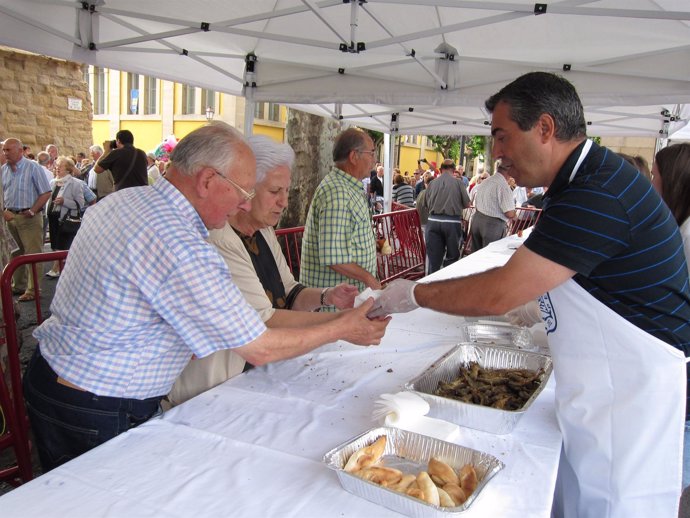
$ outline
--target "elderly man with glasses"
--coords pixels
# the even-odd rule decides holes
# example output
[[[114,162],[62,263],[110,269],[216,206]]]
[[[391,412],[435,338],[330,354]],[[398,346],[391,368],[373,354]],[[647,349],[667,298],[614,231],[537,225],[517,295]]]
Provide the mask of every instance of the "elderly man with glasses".
[[[40,459],[45,472],[143,422],[159,412],[161,399],[169,392],[175,380],[193,356],[203,358],[218,350],[231,349],[254,366],[301,355],[342,336],[357,344],[378,344],[388,322],[368,320],[362,308],[343,311],[324,325],[306,325],[297,333],[283,327],[268,329],[231,280],[227,264],[206,240],[210,230],[224,227],[230,215],[249,210],[255,181],[255,157],[241,133],[224,123],[216,122],[195,130],[182,139],[175,148],[165,178],[152,186],[134,187],[115,192],[89,210],[74,241],[51,306],[52,315],[33,333],[40,343],[24,377],[24,392]],[[371,299],[362,306],[371,309]]]
[[[300,281],[308,287],[326,288],[345,282],[353,284],[360,290],[367,288],[380,289],[380,283],[376,276],[376,243],[367,201],[362,194],[361,180],[367,176],[374,165],[376,153],[372,139],[365,132],[351,127],[337,136],[333,150],[334,168],[329,172],[316,189],[307,217],[302,247]]]

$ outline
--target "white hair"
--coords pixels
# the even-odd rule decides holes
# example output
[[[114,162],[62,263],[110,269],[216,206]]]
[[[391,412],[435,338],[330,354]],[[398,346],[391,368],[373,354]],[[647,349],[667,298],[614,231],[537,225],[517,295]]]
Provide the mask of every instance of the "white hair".
[[[249,145],[254,153],[256,160],[256,184],[260,183],[264,181],[268,172],[280,166],[287,166],[291,171],[295,158],[295,154],[292,148],[288,144],[275,142],[273,139],[262,135],[251,135],[247,140]]]
[[[93,145],[88,149],[92,152],[97,152],[101,154],[105,153],[104,152],[104,150],[102,146],[98,145]]]

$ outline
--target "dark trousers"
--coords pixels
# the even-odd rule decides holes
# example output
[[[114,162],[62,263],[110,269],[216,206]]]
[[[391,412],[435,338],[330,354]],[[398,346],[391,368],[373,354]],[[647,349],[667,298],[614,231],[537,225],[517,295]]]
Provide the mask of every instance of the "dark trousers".
[[[460,257],[460,251],[462,247],[462,230],[460,216],[456,218],[430,215],[429,220],[426,225],[425,234],[427,258],[428,274],[432,273],[457,261]],[[434,218],[443,219],[443,221],[433,221]]]
[[[43,472],[48,471],[80,455],[125,431],[146,421],[160,412],[160,401],[163,396],[142,400],[100,396],[84,391],[69,387],[57,382],[57,375],[40,353],[41,348],[37,347],[24,376],[23,385],[27,409]]]

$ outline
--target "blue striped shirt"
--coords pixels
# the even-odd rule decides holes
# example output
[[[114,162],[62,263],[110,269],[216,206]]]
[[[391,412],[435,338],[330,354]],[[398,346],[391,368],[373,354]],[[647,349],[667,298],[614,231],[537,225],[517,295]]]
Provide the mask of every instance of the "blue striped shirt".
[[[669,343],[683,348],[690,354],[690,292],[682,241],[678,227],[668,209],[651,185],[637,170],[611,151],[593,144],[592,148],[571,183],[567,181],[581,148],[573,153],[546,193],[544,209],[535,230],[525,243],[530,250],[576,271],[574,279],[594,296],[631,323]]]
[[[39,196],[51,191],[49,183],[43,168],[36,162],[22,157],[18,162],[16,171],[13,171],[9,163],[4,164],[1,169],[2,173],[2,181],[4,197],[4,207],[8,209],[26,209],[31,208]]]
[[[574,280],[592,295],[618,314],[638,327],[690,355],[690,293],[687,267],[679,229],[669,210],[649,182],[632,166],[612,152],[594,143],[572,181],[567,182],[582,148],[578,147],[565,163],[545,195],[542,215],[525,244],[533,252],[576,271]]]
[[[49,364],[62,377],[82,388],[100,395],[142,399],[166,394],[192,355],[203,357],[221,349],[245,345],[261,335],[266,329],[258,314],[249,306],[231,280],[226,264],[214,248],[205,241],[209,234],[196,211],[182,194],[164,178],[152,186],[125,189],[112,194],[88,210],[71,248],[51,306],[52,316],[33,332]]]

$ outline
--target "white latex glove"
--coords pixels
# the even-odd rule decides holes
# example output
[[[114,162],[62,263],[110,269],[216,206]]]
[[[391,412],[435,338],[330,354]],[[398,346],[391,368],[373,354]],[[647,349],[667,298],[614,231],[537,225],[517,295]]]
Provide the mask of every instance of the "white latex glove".
[[[419,307],[414,296],[414,289],[417,284],[413,281],[402,279],[396,279],[389,284],[381,292],[379,297],[372,308],[367,315],[370,318],[375,318],[384,317],[393,313],[403,313],[411,311]]]
[[[511,324],[517,326],[530,327],[542,321],[541,311],[536,300],[533,300],[506,313],[504,317],[508,318]]]

